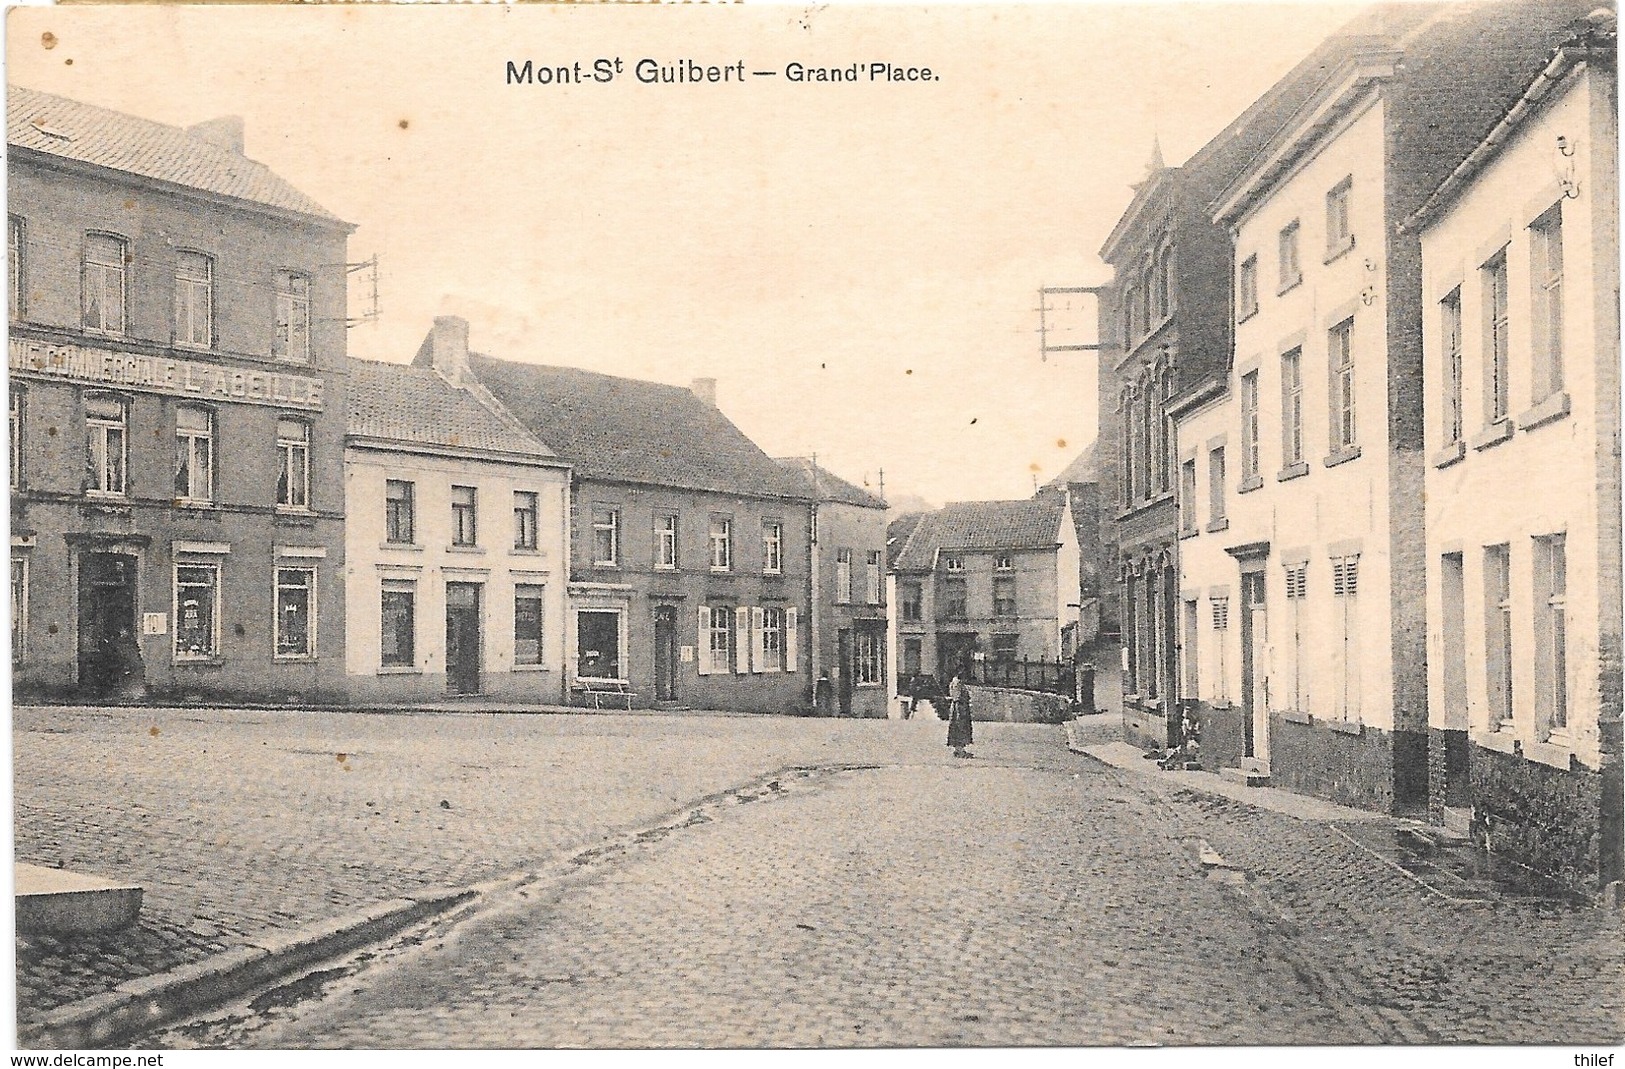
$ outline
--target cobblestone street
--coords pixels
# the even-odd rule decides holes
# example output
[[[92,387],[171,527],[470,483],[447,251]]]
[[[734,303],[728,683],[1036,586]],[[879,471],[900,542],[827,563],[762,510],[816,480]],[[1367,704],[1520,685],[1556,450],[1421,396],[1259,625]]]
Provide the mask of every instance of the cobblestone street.
[[[510,795],[489,794],[499,827],[457,843],[412,858],[430,827],[373,839],[368,865],[442,883],[499,868],[505,835],[513,859],[543,853],[543,812],[585,810],[556,840],[639,817],[637,802],[583,799],[620,792],[590,787],[640,778],[644,760],[702,795],[757,767],[809,766],[690,811],[688,820],[597,859],[566,884],[533,883],[490,895],[470,919],[437,923],[366,955],[368,960],[145,1039],[169,1047],[531,1047],[1437,1043],[1619,1043],[1623,1022],[1618,980],[1625,957],[1618,914],[1508,896],[1483,903],[1452,902],[1388,864],[1335,823],[1305,821],[1186,791],[1067,752],[1058,727],[979,724],[976,761],[947,758],[938,721],[859,722],[582,717],[422,724],[443,745],[435,763],[495,730],[607,763],[571,770],[581,793],[513,792],[523,759],[484,760],[508,769]],[[331,895],[351,877],[312,865],[303,879]],[[345,724],[350,738],[387,736],[369,724]],[[642,795],[646,810],[670,809],[669,793]],[[523,797],[531,819],[505,813]],[[1203,865],[1204,846],[1227,864]]]

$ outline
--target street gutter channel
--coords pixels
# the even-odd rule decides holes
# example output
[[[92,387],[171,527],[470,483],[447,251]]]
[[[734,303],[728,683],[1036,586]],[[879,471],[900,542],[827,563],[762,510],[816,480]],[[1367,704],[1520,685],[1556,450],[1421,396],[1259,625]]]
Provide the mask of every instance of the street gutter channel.
[[[609,833],[600,843],[559,852],[552,860],[467,887],[434,893],[434,907],[423,909],[382,930],[364,924],[340,931],[332,924],[319,958],[308,953],[277,962],[274,954],[255,958],[255,969],[241,969],[241,950],[229,951],[200,963],[130,982],[143,988],[141,999],[119,988],[55,1010],[40,1022],[20,1029],[20,1041],[41,1049],[110,1047],[144,1034],[149,1041],[163,1035],[182,1037],[199,1047],[223,1049],[233,1046],[231,1038],[261,1029],[305,1002],[358,989],[363,971],[415,951],[441,949],[466,922],[547,903],[678,831],[713,822],[729,808],[761,801],[771,801],[826,784],[831,777],[847,773],[883,770],[888,765],[834,763],[787,766],[693,801],[628,830]],[[196,973],[208,980],[199,986]]]

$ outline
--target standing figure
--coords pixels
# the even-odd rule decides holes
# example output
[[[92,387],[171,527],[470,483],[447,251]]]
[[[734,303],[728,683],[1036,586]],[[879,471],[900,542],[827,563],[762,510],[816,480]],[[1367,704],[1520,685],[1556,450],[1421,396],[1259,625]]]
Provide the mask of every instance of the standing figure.
[[[968,688],[964,685],[960,673],[956,672],[948,688],[949,714],[947,745],[953,749],[953,757],[968,758],[974,756],[965,750],[974,742]]]

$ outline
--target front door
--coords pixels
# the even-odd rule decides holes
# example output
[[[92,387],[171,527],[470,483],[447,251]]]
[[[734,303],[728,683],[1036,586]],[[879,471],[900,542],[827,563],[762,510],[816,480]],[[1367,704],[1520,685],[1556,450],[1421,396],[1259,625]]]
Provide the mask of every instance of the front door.
[[[145,681],[136,626],[136,557],[113,553],[84,553],[79,559],[78,590],[78,679],[81,689],[91,696],[106,697],[138,690]]]
[[[654,611],[655,655],[654,673],[655,685],[655,698],[659,701],[676,701],[678,651],[676,631],[676,609],[671,606],[659,606]]]
[[[1264,572],[1256,571],[1241,574],[1242,612],[1242,691],[1247,727],[1247,755],[1267,764],[1269,757],[1269,706],[1267,662],[1267,625]]]
[[[837,689],[839,704],[839,714],[843,716],[852,716],[854,667],[853,662],[853,637],[851,629],[838,629],[838,670]]]
[[[480,629],[480,585],[473,583],[446,583],[446,671],[448,692],[462,694],[476,694],[480,689],[481,634]]]

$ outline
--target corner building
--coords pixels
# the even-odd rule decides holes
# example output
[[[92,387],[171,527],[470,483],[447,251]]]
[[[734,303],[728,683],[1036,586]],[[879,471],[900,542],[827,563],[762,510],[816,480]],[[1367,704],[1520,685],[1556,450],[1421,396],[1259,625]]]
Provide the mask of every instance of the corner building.
[[[228,117],[183,129],[13,86],[8,89],[9,389],[14,690],[19,694],[69,694],[85,700],[129,700],[146,695],[260,698],[343,696],[343,487],[346,240],[352,228],[243,153],[242,121]]]

